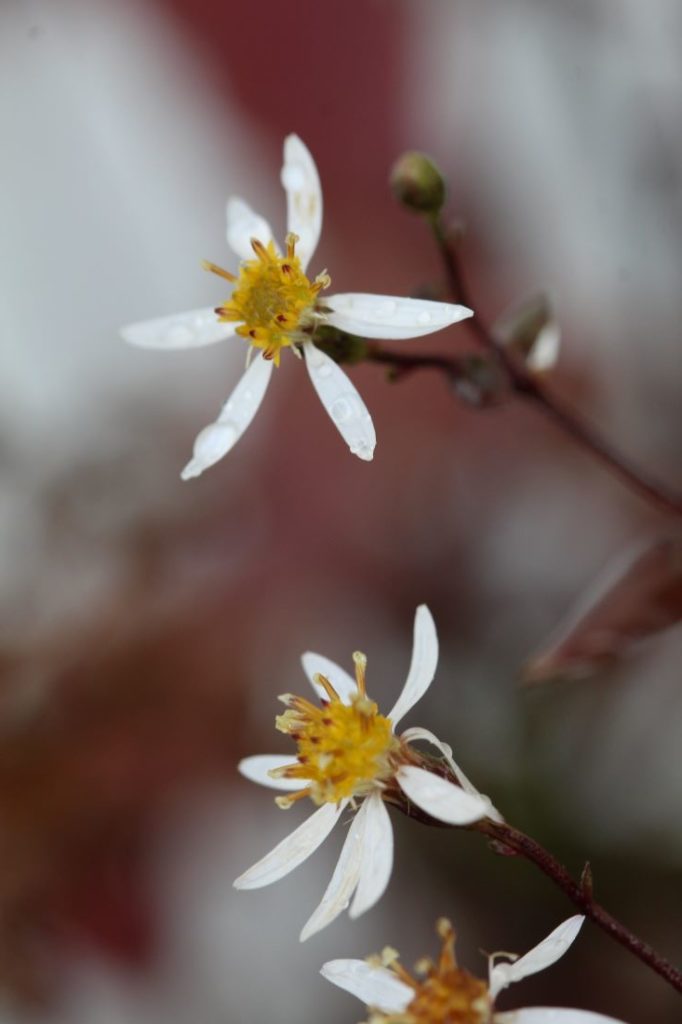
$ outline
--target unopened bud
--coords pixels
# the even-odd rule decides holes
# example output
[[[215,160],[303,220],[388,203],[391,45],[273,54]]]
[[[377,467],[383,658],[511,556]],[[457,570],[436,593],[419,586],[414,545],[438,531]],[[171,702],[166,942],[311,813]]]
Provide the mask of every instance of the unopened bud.
[[[560,328],[554,316],[549,299],[544,293],[529,299],[505,312],[494,325],[492,333],[499,342],[521,358],[531,373],[540,374],[552,368],[557,362],[560,345]]]
[[[403,154],[393,166],[390,177],[390,186],[397,200],[413,211],[424,214],[437,214],[445,202],[445,180],[432,160],[425,154],[413,151]]]
[[[459,362],[459,372],[453,383],[454,391],[460,399],[468,404],[478,408],[496,405],[503,401],[507,396],[509,387],[507,378],[501,370],[497,361],[484,356],[469,354],[462,356]]]

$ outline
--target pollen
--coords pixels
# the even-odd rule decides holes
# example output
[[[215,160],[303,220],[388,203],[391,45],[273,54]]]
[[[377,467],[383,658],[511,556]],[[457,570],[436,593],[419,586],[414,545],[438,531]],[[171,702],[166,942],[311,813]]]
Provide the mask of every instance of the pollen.
[[[289,233],[286,240],[286,253],[279,255],[272,240],[265,245],[257,239],[250,239],[255,258],[242,262],[238,276],[233,275],[212,263],[204,262],[204,268],[235,284],[230,299],[215,310],[219,321],[237,323],[236,333],[244,338],[255,348],[262,349],[264,357],[279,365],[281,349],[305,340],[312,333],[318,318],[315,307],[319,292],[328,287],[331,282],[325,271],[312,281],[305,275],[296,252],[297,236]]]
[[[394,737],[391,720],[379,714],[377,704],[367,696],[365,686],[366,657],[358,652],[354,656],[357,689],[347,704],[343,702],[329,680],[324,675],[317,675],[315,681],[323,688],[326,696],[319,707],[304,698],[288,694],[281,697],[288,710],[276,718],[276,727],[293,738],[297,744],[297,762],[270,772],[273,777],[305,780],[307,784],[304,789],[276,800],[279,806],[286,808],[301,797],[309,796],[318,806],[327,802],[336,803],[343,799],[365,796],[390,778],[394,772],[393,761],[400,750],[400,742]]]
[[[414,989],[414,997],[404,1011],[398,1014],[386,1014],[376,1011],[372,1013],[367,1024],[489,1024],[492,1020],[492,1005],[487,984],[458,967],[455,955],[455,933],[449,921],[441,919],[436,926],[442,941],[442,948],[437,961],[423,960],[418,963],[413,977],[398,961],[394,950],[390,950],[390,958],[382,957],[382,963],[404,983]]]

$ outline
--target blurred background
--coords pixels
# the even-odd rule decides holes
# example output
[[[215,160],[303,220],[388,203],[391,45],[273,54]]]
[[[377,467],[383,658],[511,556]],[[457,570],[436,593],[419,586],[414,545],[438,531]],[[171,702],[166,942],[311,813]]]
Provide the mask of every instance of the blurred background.
[[[488,320],[540,287],[553,294],[563,334],[561,358],[548,385],[654,476],[679,485],[682,153],[680,132],[682,10],[675,0],[544,1],[374,0],[250,4],[227,0],[5,0],[0,9],[0,314],[3,396],[0,412],[0,1019],[45,1024],[306,1021],[354,1022],[362,1008],[315,973],[324,960],[397,946],[406,964],[435,948],[434,920],[445,913],[457,926],[461,959],[476,974],[486,970],[481,950],[527,950],[573,910],[530,865],[493,855],[476,835],[439,832],[396,819],[396,873],[381,905],[352,926],[345,917],[302,948],[293,940],[326,886],[343,835],[337,834],[302,868],[272,889],[237,894],[231,880],[292,828],[308,809],[277,810],[269,794],[239,779],[234,763],[248,753],[287,749],[273,728],[277,693],[306,690],[299,654],[313,648],[349,666],[353,649],[366,651],[371,696],[391,703],[408,670],[414,607],[428,602],[438,625],[442,654],[436,683],[406,724],[423,724],[451,742],[464,769],[516,825],[536,836],[578,873],[589,857],[601,902],[671,959],[680,959],[679,900],[682,877],[680,634],[669,630],[622,660],[560,683],[519,687],[520,669],[607,565],[634,546],[673,536],[674,522],[627,490],[534,411],[514,402],[485,412],[458,405],[441,379],[425,373],[391,386],[378,366],[350,370],[375,419],[379,441],[373,464],[350,458],[295,360],[285,358],[262,410],[232,454],[196,482],[179,481],[196,432],[215,415],[242,370],[244,351],[236,342],[189,353],[130,350],[117,337],[119,325],[225,299],[199,264],[204,257],[226,266],[223,202],[241,193],[284,234],[279,168],[284,134],[300,133],[318,162],[325,198],[325,225],[313,272],[329,267],[335,289],[407,294],[440,283],[440,266],[424,225],[395,204],[386,185],[390,165],[404,149],[428,149],[449,175],[451,214],[467,222],[464,258],[479,314]],[[637,1024],[678,1020],[673,990],[589,925],[564,962],[500,998],[500,1008],[547,1003],[598,1009]],[[415,351],[470,351],[474,345],[464,324],[413,345]]]

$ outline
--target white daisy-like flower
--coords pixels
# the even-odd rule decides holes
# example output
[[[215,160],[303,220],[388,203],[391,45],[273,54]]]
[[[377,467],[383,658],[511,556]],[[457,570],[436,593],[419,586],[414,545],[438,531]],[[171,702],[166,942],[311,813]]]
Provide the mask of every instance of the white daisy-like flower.
[[[181,473],[183,480],[195,477],[222,458],[231,449],[250,424],[264,396],[274,365],[278,365],[283,347],[303,356],[313,387],[351,452],[364,460],[372,460],[376,437],[371,417],[358,392],[342,369],[314,344],[316,328],[324,323],[365,338],[398,340],[418,337],[437,331],[472,315],[471,309],[454,304],[363,293],[336,294],[320,301],[320,293],[332,283],[325,270],[312,280],[306,276],[307,267],[315,251],[322,226],[322,192],[315,162],[304,143],[294,134],[285,139],[281,180],[287,196],[287,231],[285,251],[282,255],[274,240],[270,225],[238,197],[227,200],[227,243],[241,261],[237,275],[208,262],[203,265],[233,285],[231,297],[216,309],[205,308],[133,324],[121,329],[125,340],[140,347],[160,349],[183,349],[207,345],[238,335],[250,344],[249,355],[259,348],[263,356],[252,361],[215,420],[201,431],[195,440],[193,457]]]
[[[369,1009],[368,1024],[624,1024],[614,1018],[589,1011],[565,1008],[529,1007],[507,1012],[495,1012],[495,999],[504,988],[555,963],[573,943],[584,921],[584,916],[576,915],[566,920],[530,951],[519,958],[507,953],[497,953],[490,957],[487,983],[458,967],[454,951],[455,935],[449,920],[441,919],[436,927],[443,943],[437,961],[421,960],[412,975],[399,963],[397,951],[387,947],[381,955],[367,960],[341,959],[325,963],[320,972],[326,979],[360,999]],[[497,962],[503,957],[507,962]]]
[[[297,760],[292,763],[291,755],[258,755],[241,760],[239,770],[248,779],[273,788],[292,791],[276,800],[282,809],[307,796],[319,808],[277,846],[235,881],[237,889],[261,888],[280,879],[300,865],[323,842],[347,807],[356,811],[331,880],[323,898],[300,934],[303,941],[333,921],[351,902],[350,917],[355,918],[378,902],[388,883],[393,863],[393,832],[385,803],[413,804],[429,816],[451,825],[465,826],[485,817],[502,820],[488,798],[477,791],[453,761],[451,749],[424,728],[411,728],[398,737],[394,729],[431,685],[437,667],[438,643],[434,621],[426,606],[418,607],[415,619],[413,652],[408,675],[400,696],[386,717],[366,693],[365,672],[367,658],[359,652],[354,653],[355,679],[328,658],[309,652],[302,656],[303,667],[322,705],[287,693],[280,698],[289,710],[276,719],[276,727],[297,742]],[[435,745],[445,759],[434,764],[410,745],[420,739]]]

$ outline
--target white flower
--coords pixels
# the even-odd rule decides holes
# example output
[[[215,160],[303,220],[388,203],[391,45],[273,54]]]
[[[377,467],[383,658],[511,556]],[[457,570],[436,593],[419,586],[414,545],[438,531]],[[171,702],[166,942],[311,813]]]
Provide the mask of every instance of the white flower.
[[[394,728],[428,689],[436,672],[438,644],[434,622],[426,606],[419,607],[415,616],[413,655],[404,687],[389,716],[379,715],[377,705],[367,696],[365,682],[366,656],[355,652],[355,680],[331,660],[310,652],[302,655],[303,668],[321,702],[321,708],[303,698],[287,694],[280,698],[289,709],[276,719],[277,728],[297,741],[297,762],[288,755],[259,755],[241,760],[238,770],[250,780],[291,793],[276,800],[285,809],[301,798],[310,797],[319,808],[277,846],[233,883],[240,889],[259,888],[281,879],[305,860],[323,841],[348,806],[356,811],[331,880],[321,902],[300,933],[302,941],[332,922],[351,902],[350,915],[353,919],[376,904],[388,884],[393,861],[393,835],[385,801],[405,804],[405,798],[432,817],[452,825],[466,825],[485,817],[502,820],[488,798],[477,792],[452,759],[451,749],[425,729],[413,728],[396,737]],[[410,745],[410,741],[425,740],[437,746],[457,784],[421,766],[427,762]]]
[[[511,984],[546,968],[558,960],[573,943],[585,918],[577,915],[566,920],[534,948],[518,959],[507,953],[499,953],[489,957],[489,977],[487,983],[458,968],[454,952],[454,932],[449,922],[442,918],[438,923],[438,930],[443,942],[441,953],[436,961],[425,960],[418,963],[415,978],[400,964],[395,950],[387,948],[381,956],[366,960],[340,959],[325,963],[320,972],[326,979],[360,999],[370,1011],[368,1024],[444,1024],[448,1021],[461,1021],[467,1024],[624,1024],[614,1018],[583,1010],[563,1008],[530,1007],[508,1012],[495,1012],[494,1005],[498,993]],[[499,956],[512,962],[497,963]]]
[[[294,134],[285,139],[281,180],[287,196],[287,233],[285,254],[280,254],[268,223],[239,198],[233,197],[227,203],[227,242],[242,262],[237,276],[210,263],[204,265],[234,285],[231,298],[216,309],[201,309],[130,325],[122,329],[122,337],[132,344],[147,348],[176,349],[199,347],[239,335],[250,343],[249,353],[261,348],[263,357],[253,361],[222,408],[216,420],[200,432],[195,441],[193,457],[181,474],[185,480],[199,475],[228,452],[250,424],[264,396],[274,366],[279,364],[281,349],[287,347],[303,357],[314,388],[351,452],[364,460],[372,460],[376,439],[373,422],[358,392],[340,367],[314,345],[315,328],[325,323],[364,338],[407,339],[432,333],[472,315],[470,308],[452,304],[361,293],[338,294],[319,301],[319,293],[331,283],[325,270],[312,281],[305,274],[317,245],[322,225],[322,194],[316,165],[305,144]]]

